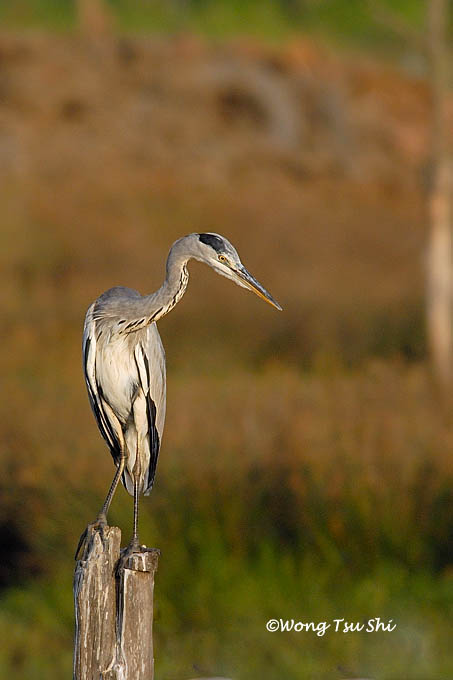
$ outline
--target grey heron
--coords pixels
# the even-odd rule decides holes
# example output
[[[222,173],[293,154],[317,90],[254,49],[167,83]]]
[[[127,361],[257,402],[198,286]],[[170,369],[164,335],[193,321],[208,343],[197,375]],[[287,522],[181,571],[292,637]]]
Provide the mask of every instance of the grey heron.
[[[138,507],[140,494],[148,495],[152,489],[164,426],[166,399],[165,354],[156,323],[176,305],[185,293],[189,277],[187,265],[190,258],[206,263],[217,272],[256,294],[280,311],[280,305],[244,267],[236,250],[226,238],[214,233],[193,233],[179,239],[171,247],[166,264],[166,277],[162,285],[155,293],[143,296],[133,289],[115,286],[105,292],[91,304],[86,314],[83,336],[83,366],[90,403],[100,431],[110,450],[116,466],[116,472],[103,505],[94,523],[88,526],[101,530],[107,524],[107,512],[120,479],[134,499],[133,532],[126,554],[141,550],[138,534]],[[76,558],[87,534],[88,527],[79,541]]]

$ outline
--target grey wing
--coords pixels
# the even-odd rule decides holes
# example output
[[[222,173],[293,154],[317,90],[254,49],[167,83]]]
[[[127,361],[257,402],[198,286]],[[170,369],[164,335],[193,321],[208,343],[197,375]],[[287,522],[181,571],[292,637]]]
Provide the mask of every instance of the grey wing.
[[[101,434],[105,440],[116,463],[121,455],[121,446],[122,436],[121,427],[117,419],[112,410],[103,398],[102,390],[98,381],[96,371],[96,355],[97,345],[95,321],[93,317],[94,304],[88,309],[85,321],[82,346],[84,374],[88,392],[89,400]]]
[[[147,481],[145,485],[145,495],[149,494],[153,485],[157,463],[164,427],[166,404],[166,380],[165,353],[156,324],[152,323],[147,328],[135,348],[135,356],[141,387],[145,395],[148,426],[149,449],[150,457]]]

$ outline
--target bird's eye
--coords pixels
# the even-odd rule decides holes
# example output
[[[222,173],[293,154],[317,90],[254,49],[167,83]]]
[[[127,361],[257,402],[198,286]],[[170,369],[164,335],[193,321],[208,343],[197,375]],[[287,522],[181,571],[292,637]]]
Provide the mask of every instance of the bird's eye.
[[[218,257],[219,261],[227,263],[227,259],[225,255],[219,255]]]

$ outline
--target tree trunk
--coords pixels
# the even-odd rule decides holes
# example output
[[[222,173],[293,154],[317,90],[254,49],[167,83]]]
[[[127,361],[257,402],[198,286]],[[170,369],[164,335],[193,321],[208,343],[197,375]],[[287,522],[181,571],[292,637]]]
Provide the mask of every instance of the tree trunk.
[[[448,13],[447,0],[428,0],[428,45],[431,69],[432,115],[432,182],[429,199],[429,208],[430,230],[427,263],[427,326],[428,338],[434,372],[439,382],[445,386],[450,383],[452,371],[452,299],[453,291],[451,222],[452,218],[452,171],[447,119],[448,87],[448,57],[446,36]]]
[[[76,8],[76,20],[79,31],[84,35],[93,38],[102,38],[108,36],[112,33],[113,25],[113,20],[111,11],[107,3],[103,0],[76,0],[75,6]]]

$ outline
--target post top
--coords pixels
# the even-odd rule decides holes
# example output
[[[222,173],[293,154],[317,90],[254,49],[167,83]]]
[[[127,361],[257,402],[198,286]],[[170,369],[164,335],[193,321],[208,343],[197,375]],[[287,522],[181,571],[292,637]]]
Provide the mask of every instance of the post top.
[[[157,570],[159,555],[160,557],[160,550],[152,548],[146,548],[145,546],[141,546],[141,551],[132,553],[127,559],[124,564],[124,568],[129,570],[141,572],[153,572]]]

